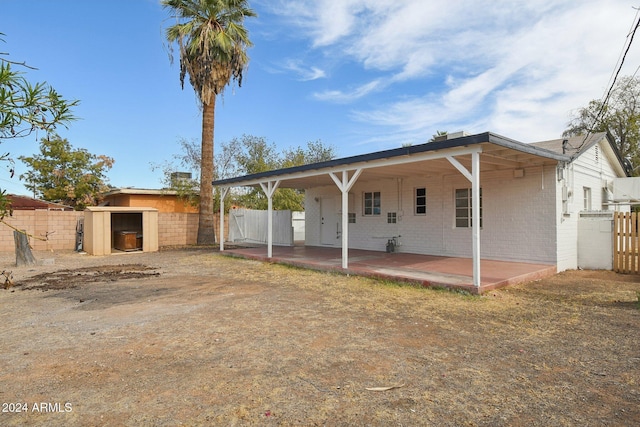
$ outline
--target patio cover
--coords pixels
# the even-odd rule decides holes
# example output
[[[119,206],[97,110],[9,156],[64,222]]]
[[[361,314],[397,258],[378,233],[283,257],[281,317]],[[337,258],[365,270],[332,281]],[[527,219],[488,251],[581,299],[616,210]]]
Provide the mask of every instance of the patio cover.
[[[556,166],[560,163],[569,163],[572,159],[571,155],[530,144],[526,144],[487,132],[479,134],[420,144],[300,166],[213,181],[214,186],[221,187],[220,220],[220,230],[224,230],[224,199],[230,187],[261,186],[268,199],[268,232],[267,257],[272,258],[272,196],[277,188],[291,188],[303,190],[320,186],[335,184],[342,193],[342,269],[348,269],[348,192],[357,181],[365,182],[388,178],[400,178],[424,174],[426,170],[432,173],[445,173],[456,170],[470,181],[472,190],[472,218],[473,274],[474,286],[480,288],[480,217],[479,210],[480,176],[483,171],[506,169],[516,169],[534,166]],[[589,146],[602,138],[603,134],[590,136]],[[220,250],[224,251],[224,236],[220,236]],[[562,144],[562,140],[558,140],[556,145]]]

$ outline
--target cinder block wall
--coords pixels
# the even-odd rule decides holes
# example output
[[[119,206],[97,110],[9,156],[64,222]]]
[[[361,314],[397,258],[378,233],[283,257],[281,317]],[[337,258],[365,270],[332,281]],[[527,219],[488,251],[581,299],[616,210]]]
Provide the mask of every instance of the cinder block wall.
[[[34,250],[75,250],[76,230],[79,219],[83,218],[83,212],[69,211],[28,210],[30,211],[14,211],[13,215],[4,219],[5,225],[0,223],[0,252],[14,252],[15,248],[13,229],[5,224],[25,231],[30,235],[29,241]]]
[[[168,213],[158,212],[158,239],[160,247],[167,246],[187,245],[196,244],[198,224],[198,214],[176,213]]]
[[[187,245],[193,245],[197,243],[198,220],[198,213],[174,213],[158,212],[158,238],[160,247]],[[214,214],[214,227],[216,235],[216,240],[219,241],[220,235],[219,218],[219,214]],[[229,217],[225,214],[225,240],[227,240],[229,233]]]
[[[3,219],[6,223],[33,236],[29,240],[33,250],[66,250],[71,251],[75,250],[76,238],[76,229],[79,219],[84,218],[84,212],[68,211],[24,210],[26,211],[14,211],[13,216]],[[196,244],[198,223],[198,213],[158,213],[158,243],[160,247],[187,245]],[[0,224],[0,252],[15,252],[15,247],[13,233],[14,229],[4,224]],[[219,240],[219,216],[215,214],[215,224],[216,236]],[[225,237],[228,237],[228,219],[225,217]],[[44,241],[37,238],[48,239]]]

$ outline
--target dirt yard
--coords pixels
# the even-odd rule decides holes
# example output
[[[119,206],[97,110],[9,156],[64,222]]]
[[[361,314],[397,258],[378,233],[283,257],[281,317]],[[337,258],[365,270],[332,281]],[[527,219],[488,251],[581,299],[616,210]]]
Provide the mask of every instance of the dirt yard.
[[[337,426],[358,425],[511,426],[640,426],[640,278],[605,272],[574,271],[529,284],[492,292],[479,297],[222,257],[212,250],[181,249],[148,254],[140,253],[95,257],[73,253],[37,253],[41,266],[15,268],[13,256],[0,256],[1,267],[13,272],[15,287],[0,290],[0,425],[131,426],[222,425]]]

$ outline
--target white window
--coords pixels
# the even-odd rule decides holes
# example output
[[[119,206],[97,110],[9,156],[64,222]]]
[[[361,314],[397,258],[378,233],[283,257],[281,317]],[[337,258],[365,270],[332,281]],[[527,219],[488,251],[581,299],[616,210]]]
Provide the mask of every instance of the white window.
[[[456,228],[468,228],[472,227],[472,189],[455,189],[455,224]],[[482,228],[482,189],[480,189],[480,225]]]
[[[377,215],[381,215],[381,196],[380,192],[364,192],[363,195],[363,215],[368,216]]]
[[[584,210],[591,210],[592,208],[591,188],[589,187],[583,187],[583,206]]]

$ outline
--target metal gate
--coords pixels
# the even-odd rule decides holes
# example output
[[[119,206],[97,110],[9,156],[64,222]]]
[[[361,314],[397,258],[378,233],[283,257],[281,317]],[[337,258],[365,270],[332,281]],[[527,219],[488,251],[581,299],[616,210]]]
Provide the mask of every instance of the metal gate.
[[[267,233],[268,211],[245,209],[232,209],[229,213],[229,234],[228,238],[229,242],[259,244],[267,244],[268,237]],[[291,211],[287,210],[273,211],[273,244],[281,246],[293,246],[294,242],[294,236]]]
[[[579,213],[578,224],[578,267],[582,269],[596,269],[613,270],[613,240],[612,236],[614,219],[612,211],[583,211]]]

